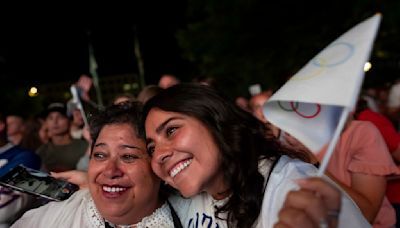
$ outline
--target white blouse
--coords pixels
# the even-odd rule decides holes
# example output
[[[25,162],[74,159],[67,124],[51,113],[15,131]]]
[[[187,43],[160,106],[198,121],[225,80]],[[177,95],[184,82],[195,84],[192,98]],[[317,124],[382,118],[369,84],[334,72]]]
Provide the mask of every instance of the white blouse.
[[[78,228],[105,227],[105,223],[104,218],[100,215],[88,190],[84,189],[77,192],[68,199],[61,202],[51,202],[45,205],[27,212],[17,221],[11,226],[16,228],[21,227],[53,227]],[[119,227],[131,227],[140,228],[151,227],[172,228],[174,227],[171,213],[168,206],[165,202],[161,207],[154,211],[153,214],[142,219],[139,223],[130,225],[118,226]]]

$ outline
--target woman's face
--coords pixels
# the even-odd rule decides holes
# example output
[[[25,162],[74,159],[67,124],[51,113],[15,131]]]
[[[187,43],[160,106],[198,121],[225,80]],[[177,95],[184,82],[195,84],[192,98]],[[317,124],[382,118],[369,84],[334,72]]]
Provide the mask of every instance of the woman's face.
[[[135,131],[129,124],[113,124],[104,126],[95,142],[88,168],[89,189],[97,208],[102,216],[109,221],[115,224],[130,224],[139,222],[144,217],[151,214],[154,210],[160,206],[158,196],[160,184],[160,179],[152,172],[150,164],[150,158],[146,150],[146,146],[144,140],[137,138]]]
[[[223,180],[223,173],[220,167],[220,159],[219,150],[212,136],[209,131],[201,122],[194,118],[189,116],[174,112],[168,112],[153,108],[149,113],[145,123],[147,139],[148,143],[147,147],[150,154],[152,154],[152,168],[157,175],[169,184],[180,191],[183,196],[190,197],[195,195],[203,191],[207,192],[215,197],[221,192],[226,190]]]

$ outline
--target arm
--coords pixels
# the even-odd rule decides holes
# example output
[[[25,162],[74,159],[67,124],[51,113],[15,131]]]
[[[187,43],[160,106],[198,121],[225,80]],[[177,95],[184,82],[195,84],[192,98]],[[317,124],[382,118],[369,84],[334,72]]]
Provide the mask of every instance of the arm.
[[[386,180],[384,176],[371,175],[358,173],[351,173],[351,187],[344,184],[340,181],[329,174],[326,174],[343,188],[355,202],[358,206],[365,217],[372,224],[380,208],[385,194],[386,186]]]

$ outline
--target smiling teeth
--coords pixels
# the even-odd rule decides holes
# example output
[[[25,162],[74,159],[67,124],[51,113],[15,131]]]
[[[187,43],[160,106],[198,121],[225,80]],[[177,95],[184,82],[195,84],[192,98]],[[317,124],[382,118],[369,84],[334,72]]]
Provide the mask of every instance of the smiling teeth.
[[[170,175],[173,178],[174,177],[180,172],[188,166],[189,166],[189,165],[192,161],[192,159],[190,159],[186,161],[185,162],[180,164],[173,169],[171,170]]]
[[[121,192],[125,190],[126,190],[126,188],[116,187],[112,187],[104,186],[102,187],[103,191],[108,192]]]

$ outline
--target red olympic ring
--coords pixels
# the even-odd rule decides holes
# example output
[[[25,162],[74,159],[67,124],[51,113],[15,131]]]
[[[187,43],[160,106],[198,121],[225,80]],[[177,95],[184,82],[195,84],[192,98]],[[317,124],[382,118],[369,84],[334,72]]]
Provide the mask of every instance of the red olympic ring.
[[[315,117],[319,114],[321,110],[321,106],[320,104],[316,104],[317,109],[315,113],[311,115],[305,115],[299,112],[298,109],[298,105],[297,107],[295,106],[293,101],[291,102],[290,103],[291,107],[294,112],[301,116],[301,117],[310,119]]]

